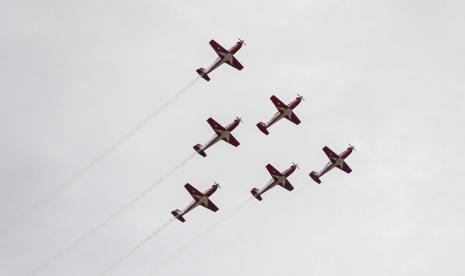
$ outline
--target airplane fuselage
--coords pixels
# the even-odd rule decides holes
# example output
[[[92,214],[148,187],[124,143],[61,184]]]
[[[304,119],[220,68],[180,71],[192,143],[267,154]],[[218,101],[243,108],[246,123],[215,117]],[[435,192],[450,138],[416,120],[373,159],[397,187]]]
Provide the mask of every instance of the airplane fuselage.
[[[219,141],[223,139],[222,137],[229,137],[229,131],[226,135],[226,131],[220,135],[216,135],[211,139],[203,146],[202,146],[200,150],[204,151],[215,144]]]
[[[318,173],[318,177],[320,177],[325,174],[331,170],[336,167],[342,169],[342,167],[344,163],[345,158],[347,158],[352,152],[353,148],[351,147],[350,147],[345,150],[345,151],[340,154],[339,154],[337,158],[331,157],[329,157],[330,160],[324,168],[319,172]]]
[[[236,119],[223,130],[219,129],[214,129],[216,135],[203,146],[202,146],[200,150],[204,151],[216,143],[221,140],[229,141],[230,133],[239,125],[240,121],[239,119]]]
[[[280,175],[272,175],[272,179],[265,185],[265,187],[257,191],[257,194],[260,195],[274,187],[278,185],[284,187],[285,184],[287,180],[287,177],[292,174],[295,171],[296,167],[294,166],[292,166],[289,168]]]
[[[217,190],[218,186],[219,185],[215,184],[204,192],[203,195],[193,195],[194,200],[183,210],[179,213],[178,212],[178,216],[182,216],[194,209],[196,207],[203,204],[207,204],[209,201],[209,196],[210,196]]]
[[[178,214],[179,216],[183,216],[187,213],[194,209],[196,207],[201,204],[199,201],[192,201],[187,207]]]
[[[280,120],[285,117],[287,117],[289,118],[292,113],[292,109],[288,108],[284,108],[277,112],[266,124],[266,126],[267,128],[274,124]]]
[[[267,128],[279,121],[281,119],[286,117],[286,118],[290,119],[293,113],[293,109],[299,105],[301,101],[301,97],[297,97],[296,99],[289,103],[286,107],[282,108],[278,108],[278,112],[266,123],[266,128]]]
[[[233,57],[236,52],[242,47],[242,42],[237,42],[235,45],[225,52],[218,51],[217,53],[219,56],[211,66],[206,69],[205,74],[209,75],[208,74],[217,68],[225,62],[232,63]]]

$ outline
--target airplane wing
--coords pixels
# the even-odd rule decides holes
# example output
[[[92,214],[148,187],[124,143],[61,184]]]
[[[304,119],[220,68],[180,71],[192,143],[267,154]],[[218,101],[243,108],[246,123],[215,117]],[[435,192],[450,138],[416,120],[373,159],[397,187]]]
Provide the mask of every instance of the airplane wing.
[[[227,62],[229,65],[237,69],[238,70],[242,70],[244,68],[242,64],[234,57],[232,57],[231,61]]]
[[[295,113],[292,112],[290,116],[290,117],[285,116],[287,117],[285,118],[297,125],[300,124],[301,121],[300,120],[295,114]]]
[[[214,212],[218,211],[219,208],[210,200],[207,200],[209,201],[205,204],[200,204],[204,207],[213,211]]]
[[[212,118],[208,118],[210,119],[207,119],[207,121],[209,124],[215,131],[216,133],[216,130],[225,131],[226,129]]]
[[[342,167],[339,167],[340,169],[347,173],[350,173],[352,170],[347,164],[346,162],[343,162]]]
[[[269,163],[266,167],[266,168],[273,178],[277,177],[282,176],[282,174],[270,164]]]
[[[211,46],[220,57],[221,57],[223,56],[219,54],[221,53],[223,54],[229,52],[225,49],[218,43],[214,40],[211,40],[209,43]]]
[[[332,158],[336,158],[340,157],[329,148],[326,145],[323,149],[324,153],[325,153],[331,161]]]
[[[237,141],[237,139],[231,134],[229,134],[229,138],[226,140],[225,138],[225,141],[236,147],[240,145],[239,141]]]
[[[276,107],[277,109],[281,111],[281,109],[287,108],[287,105],[286,105],[274,95],[273,94],[270,98],[270,99]]]
[[[188,183],[184,186],[186,189],[191,195],[194,199],[197,199],[193,196],[203,196],[203,193],[202,193],[192,186],[192,185]]]
[[[285,184],[282,187],[289,191],[291,191],[295,188],[290,184],[290,182],[286,180]]]

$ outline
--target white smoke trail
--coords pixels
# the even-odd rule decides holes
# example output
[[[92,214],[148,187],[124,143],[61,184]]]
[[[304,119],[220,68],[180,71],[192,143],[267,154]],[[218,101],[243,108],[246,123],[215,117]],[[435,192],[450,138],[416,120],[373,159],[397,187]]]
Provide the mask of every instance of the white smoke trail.
[[[167,178],[180,169],[197,154],[194,152],[168,172],[156,181],[154,182],[143,191],[137,195],[129,201],[124,205],[100,222],[92,227],[91,229],[82,235],[77,238],[69,245],[58,252],[48,260],[44,262],[33,270],[32,273],[34,275],[41,271],[50,265],[50,264],[69,252],[79,244],[117,217],[151,192],[154,188],[160,184]]]
[[[188,90],[191,86],[195,84],[199,77],[198,76],[177,92],[163,104],[150,114],[132,129],[120,138],[117,141],[91,160],[91,161],[78,170],[61,185],[57,187],[42,198],[37,201],[17,216],[4,225],[0,227],[0,233],[2,233],[13,225],[24,219],[33,211],[45,205],[68,188],[90,169],[114,151],[142,128],[154,119],[159,114],[173,103]]]
[[[113,270],[125,260],[129,257],[135,252],[142,247],[154,237],[167,227],[168,227],[170,223],[174,221],[174,218],[170,218],[169,220],[149,234],[148,236],[135,246],[127,253],[119,258],[111,264],[101,273],[100,274],[101,276],[106,275]]]
[[[230,211],[227,215],[220,220],[210,226],[180,247],[172,254],[163,260],[162,259],[161,263],[158,268],[150,271],[150,274],[157,274],[164,268],[173,260],[186,251],[187,248],[191,246],[198,241],[207,234],[214,230],[218,227],[224,223],[237,213],[253,200],[253,198],[248,198],[236,207]]]
[[[210,226],[180,247],[172,254],[163,260],[162,260],[160,266],[155,269],[150,269],[150,275],[158,274],[161,271],[175,259],[179,256],[184,252],[197,241],[212,231],[217,228],[232,217],[253,200],[253,198],[249,198],[244,201],[239,205],[228,213],[225,217]],[[309,185],[306,185],[297,187],[294,191],[302,191]]]

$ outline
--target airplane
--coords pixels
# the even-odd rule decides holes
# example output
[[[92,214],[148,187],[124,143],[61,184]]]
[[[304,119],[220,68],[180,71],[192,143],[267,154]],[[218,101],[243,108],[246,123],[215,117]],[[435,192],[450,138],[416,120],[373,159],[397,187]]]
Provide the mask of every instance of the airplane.
[[[245,45],[244,40],[238,39],[239,41],[229,49],[227,50],[214,40],[211,40],[209,43],[218,55],[219,56],[211,66],[206,69],[202,68],[198,68],[196,71],[201,77],[207,81],[210,81],[208,74],[220,66],[221,64],[226,63],[238,70],[242,70],[244,67],[240,63],[234,56],[235,53],[244,45]]]
[[[182,211],[178,209],[173,210],[171,213],[175,218],[182,222],[186,222],[183,216],[184,215],[189,212],[196,207],[200,205],[215,212],[219,209],[209,198],[216,190],[220,187],[218,183],[215,182],[212,186],[203,193],[199,191],[190,184],[188,183],[184,186],[193,198],[195,200],[190,204]]]
[[[225,128],[218,123],[212,118],[207,119],[207,121],[211,127],[212,127],[216,134],[212,139],[203,146],[201,144],[197,144],[193,147],[197,153],[204,157],[208,156],[205,152],[205,150],[221,140],[223,140],[231,144],[236,147],[240,145],[240,144],[236,139],[231,133],[239,124],[242,120],[238,116],[234,121]]]
[[[298,106],[303,99],[303,96],[297,94],[297,98],[291,102],[287,105],[285,104],[274,95],[270,97],[271,100],[278,110],[278,111],[271,119],[268,123],[259,122],[256,126],[258,127],[260,131],[267,135],[269,134],[268,128],[275,123],[281,119],[285,118],[297,125],[302,121],[298,118],[293,111],[294,108]]]
[[[271,174],[272,178],[265,187],[260,190],[257,188],[253,188],[251,191],[252,195],[258,200],[261,201],[262,199],[261,195],[265,192],[274,187],[278,185],[288,190],[288,191],[292,191],[294,188],[287,179],[287,177],[291,175],[295,170],[298,166],[297,164],[293,163],[292,163],[291,167],[281,173],[270,164],[267,164],[266,168],[270,174]]]
[[[330,160],[324,168],[319,172],[317,172],[313,171],[309,174],[312,179],[319,184],[321,184],[321,182],[320,177],[325,174],[332,169],[336,167],[342,170],[347,173],[350,173],[352,170],[347,164],[344,160],[355,150],[354,146],[353,146],[349,144],[349,146],[345,151],[338,155],[335,153],[329,148],[327,146],[323,147],[323,150]]]

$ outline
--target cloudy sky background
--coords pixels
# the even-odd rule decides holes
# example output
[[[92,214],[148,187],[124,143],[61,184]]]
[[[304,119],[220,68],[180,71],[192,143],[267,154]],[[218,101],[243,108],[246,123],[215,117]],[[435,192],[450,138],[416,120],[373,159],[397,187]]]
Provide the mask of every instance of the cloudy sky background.
[[[112,271],[110,275],[277,275],[465,275],[465,192],[462,169],[465,133],[464,1],[200,1],[15,1],[0,3],[0,151],[0,221],[7,226],[0,234],[0,275],[24,275],[56,254],[192,154],[194,144],[206,142],[214,133],[205,121],[210,116],[226,126],[238,115],[245,121],[233,133],[242,144],[237,148],[221,142],[207,152],[208,158],[196,156],[152,191],[149,195],[41,271],[39,275],[96,275],[165,222],[174,208],[183,208],[191,199],[182,186],[188,181],[203,191],[217,180],[223,187],[211,197],[221,210],[217,214],[199,208],[187,215],[185,225],[176,221]],[[240,72],[225,65],[211,74],[211,83],[200,79],[161,114],[46,205],[32,210],[27,206],[49,194],[196,77],[195,68],[208,66],[217,56],[207,43],[213,38],[228,49],[240,37],[248,44],[235,56],[246,67]],[[263,195],[263,202],[253,200],[228,218],[229,213],[249,199],[251,187],[261,187],[271,178],[264,167],[269,162],[282,171],[294,161],[302,168],[289,178],[296,188],[292,193],[278,187]],[[298,127],[285,121],[271,127],[269,137],[260,133],[254,124],[268,120],[276,111],[269,98],[273,93],[287,103],[300,93],[308,100],[295,109],[302,122]],[[351,142],[358,150],[347,159],[354,172],[333,171],[322,178],[323,185],[316,185],[308,176],[309,171],[321,169],[328,161],[321,148],[326,145],[339,153]],[[26,211],[27,217],[9,224]]]

